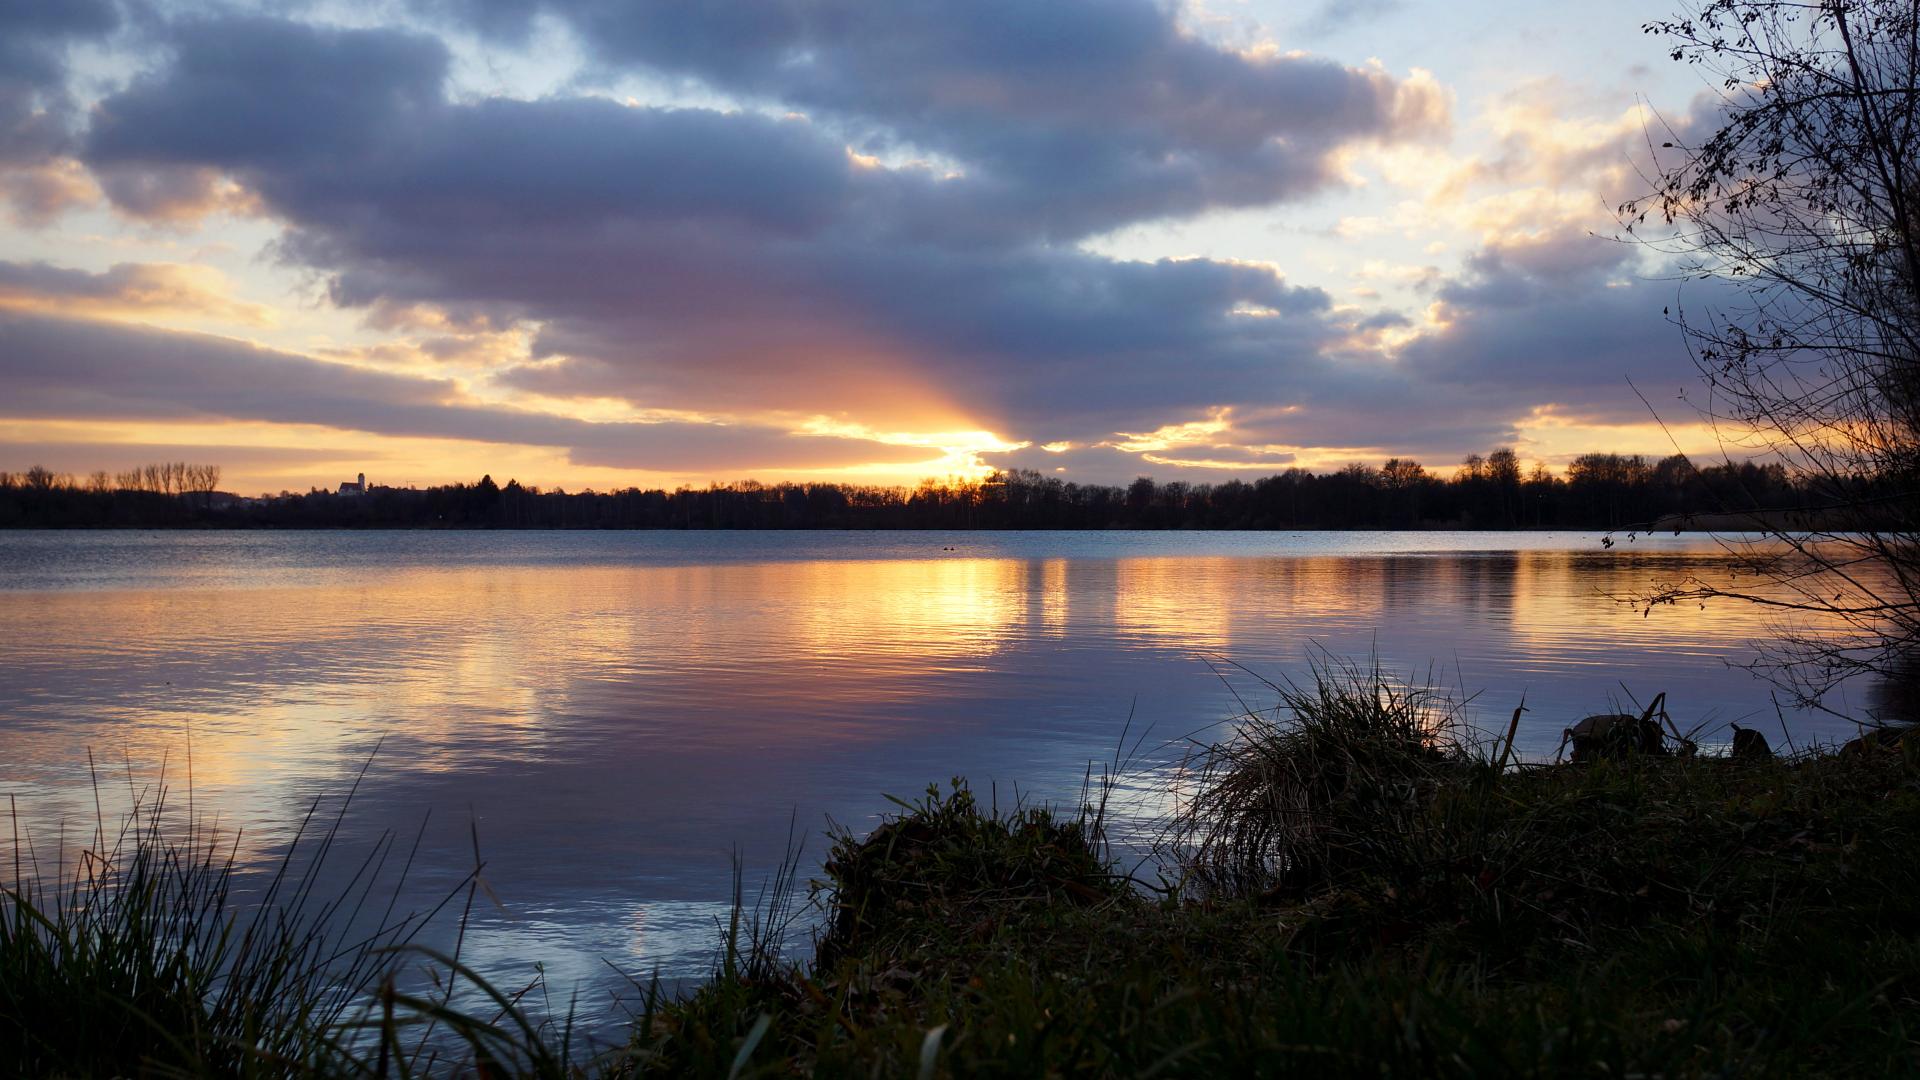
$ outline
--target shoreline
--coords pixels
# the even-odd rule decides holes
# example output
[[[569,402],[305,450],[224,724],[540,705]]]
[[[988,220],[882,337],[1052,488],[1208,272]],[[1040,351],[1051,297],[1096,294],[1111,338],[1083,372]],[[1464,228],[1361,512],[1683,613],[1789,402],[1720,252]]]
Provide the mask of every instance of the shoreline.
[[[1920,980],[1920,736],[1863,749],[1776,760],[1632,756],[1500,773],[1467,769],[1425,794],[1411,813],[1360,811],[1382,834],[1338,847],[1344,865],[1317,881],[1218,879],[1210,889],[1145,890],[1117,881],[1086,821],[982,810],[962,783],[914,802],[863,841],[843,836],[828,864],[833,920],[805,968],[745,950],[690,999],[661,1006],[635,1035],[634,1049],[661,1075],[720,1075],[737,1052],[781,1075],[905,1074],[932,1060],[940,1075],[1247,1075],[1299,1069],[1314,1075],[1881,1075],[1920,1069],[1920,1033],[1908,1021]]]
[[[1580,763],[1513,765],[1510,743],[1460,727],[1453,702],[1338,664],[1195,756],[1187,798],[1164,822],[1155,862],[1121,866],[1106,839],[1104,801],[1115,779],[1092,774],[1077,810],[992,806],[959,779],[907,801],[866,835],[835,832],[821,882],[809,887],[793,854],[756,893],[739,872],[711,977],[687,994],[645,986],[625,1044],[586,1054],[580,1033],[594,1027],[540,986],[498,988],[451,956],[412,946],[412,917],[383,929],[376,951],[301,951],[325,920],[269,891],[286,932],[257,957],[203,951],[229,909],[195,900],[225,889],[217,842],[168,834],[155,807],[99,863],[110,889],[82,889],[63,904],[13,878],[0,905],[0,1063],[18,1075],[260,1071],[270,1075],[392,1075],[401,1051],[437,1055],[423,1072],[511,1076],[1240,1075],[1304,1069],[1314,1075],[1867,1075],[1920,1069],[1920,1029],[1908,1023],[1920,990],[1920,736],[1897,732],[1849,746],[1778,755],[1735,736],[1733,756],[1700,756],[1644,716],[1575,750]],[[24,897],[70,941],[90,941],[117,966],[91,967],[22,920]],[[817,901],[821,927],[808,947],[791,940],[795,917]],[[214,971],[268,971],[230,1001]],[[448,895],[449,916],[477,901],[477,876]],[[173,1018],[163,1039],[125,1010]],[[113,989],[126,971],[144,972],[140,994]]]

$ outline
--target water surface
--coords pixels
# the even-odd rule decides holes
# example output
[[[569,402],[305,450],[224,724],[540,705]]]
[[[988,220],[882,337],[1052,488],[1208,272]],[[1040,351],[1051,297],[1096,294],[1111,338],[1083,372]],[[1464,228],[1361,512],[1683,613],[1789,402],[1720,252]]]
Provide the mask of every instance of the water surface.
[[[349,840],[426,825],[423,878],[449,882],[470,864],[469,822],[476,823],[497,905],[482,906],[468,947],[496,970],[519,971],[540,960],[559,983],[611,987],[606,965],[673,976],[704,971],[736,846],[756,873],[778,861],[792,821],[817,857],[827,816],[862,829],[898,794],[959,774],[1003,798],[1072,799],[1091,760],[1111,758],[1123,730],[1150,731],[1138,767],[1144,785],[1197,734],[1274,695],[1235,663],[1273,680],[1301,676],[1315,647],[1476,693],[1476,716],[1500,725],[1525,693],[1522,753],[1548,757],[1573,718],[1664,690],[1680,724],[1742,722],[1780,738],[1781,722],[1763,684],[1737,668],[1768,628],[1762,612],[1734,605],[1641,612],[1604,598],[1662,580],[1726,573],[1720,550],[1707,538],[1646,538],[1604,549],[1597,535],[1562,533],[10,533],[0,533],[0,788],[43,835],[61,821],[83,832],[93,810],[88,758],[149,782],[162,761],[182,781],[189,749],[196,806],[248,831],[244,852],[266,857],[315,795],[342,792],[379,744],[350,819]],[[1795,740],[1850,738],[1855,729],[1834,716],[1786,714]]]

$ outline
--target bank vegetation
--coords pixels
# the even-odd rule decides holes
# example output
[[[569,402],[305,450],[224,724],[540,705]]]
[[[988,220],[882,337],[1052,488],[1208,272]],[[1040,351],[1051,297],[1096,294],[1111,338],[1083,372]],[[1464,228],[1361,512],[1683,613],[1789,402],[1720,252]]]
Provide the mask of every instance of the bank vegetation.
[[[83,858],[49,885],[17,862],[0,907],[0,1068],[13,1075],[404,1076],[1067,1076],[1229,1075],[1832,1076],[1912,1075],[1920,1056],[1920,738],[1881,730],[1844,748],[1766,747],[1749,732],[1727,746],[1661,721],[1657,707],[1569,731],[1566,761],[1515,763],[1512,729],[1484,734],[1451,702],[1363,667],[1335,665],[1192,754],[1168,780],[1178,796],[1147,842],[1111,843],[1110,785],[1094,777],[1080,806],[997,805],[962,780],[930,788],[869,830],[838,832],[811,889],[796,858],[739,897],[707,983],[679,996],[637,977],[624,1040],[596,1048],[576,1033],[591,1027],[547,987],[496,987],[452,955],[419,947],[421,927],[469,912],[477,881],[464,882],[438,911],[395,913],[372,883],[408,850],[403,838],[345,859],[328,828],[312,825],[264,894],[239,904],[227,847],[212,832],[172,833],[157,808],[87,845]]]

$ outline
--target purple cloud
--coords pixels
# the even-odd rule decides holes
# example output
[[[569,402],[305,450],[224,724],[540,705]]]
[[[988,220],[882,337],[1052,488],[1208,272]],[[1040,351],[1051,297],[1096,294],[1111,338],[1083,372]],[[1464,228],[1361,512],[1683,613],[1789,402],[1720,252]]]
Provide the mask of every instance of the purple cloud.
[[[449,47],[426,30],[344,29],[280,19],[212,16],[160,26],[155,66],[97,104],[78,153],[126,214],[179,220],[234,197],[282,225],[273,257],[319,274],[332,302],[388,327],[395,311],[435,308],[457,326],[538,326],[529,363],[496,372],[499,387],[728,415],[817,413],[857,421],[969,422],[1015,439],[1091,446],[1232,407],[1233,426],[1218,442],[1168,450],[1166,457],[1260,465],[1288,458],[1263,446],[1382,446],[1443,460],[1508,439],[1532,406],[1619,385],[1622,373],[1673,372],[1674,334],[1657,319],[1659,284],[1633,283],[1622,250],[1571,235],[1489,245],[1430,287],[1447,318],[1387,359],[1367,340],[1410,323],[1399,312],[1349,309],[1262,266],[1204,259],[1133,262],[1095,254],[1076,241],[1126,224],[1300,198],[1339,184],[1338,156],[1368,142],[1419,139],[1446,124],[1445,95],[1429,84],[1301,55],[1234,52],[1186,30],[1169,7],[1131,0],[903,5],[759,0],[720,6],[628,0],[422,0],[428,17],[511,37],[542,15],[570,24],[604,75],[635,71],[697,81],[743,110],[632,106],[577,91],[537,100],[451,97]],[[306,414],[398,432],[569,446],[579,461],[628,462],[625,438],[653,453],[667,431],[629,431],[461,403],[441,384],[414,379],[341,391],[342,368],[312,386],[306,358],[278,356]],[[674,424],[678,460],[759,461],[796,437]],[[193,404],[159,392],[111,396],[111,406],[265,418],[275,405],[226,390]],[[803,441],[816,465],[927,454],[863,441]],[[1018,450],[1003,460],[1137,472],[1110,446],[1051,459]],[[93,387],[60,387],[48,372],[35,400],[84,410]]]
[[[1264,268],[1199,260],[1135,264],[1035,242],[1033,221],[1014,227],[1000,183],[862,166],[834,136],[814,124],[700,110],[625,107],[599,98],[452,103],[440,95],[447,55],[432,38],[386,31],[342,31],[255,20],[196,25],[182,34],[174,63],[99,106],[86,159],[109,176],[210,167],[236,179],[288,224],[281,257],[329,272],[333,299],[347,307],[423,303],[542,324],[538,353],[568,358],[508,378],[553,393],[617,393],[648,406],[780,408],[831,412],[926,388],[982,422],[1020,426],[1065,419],[1072,436],[1099,426],[1138,426],[1172,410],[1261,397],[1334,334],[1325,293],[1289,285]]]
[[[9,388],[6,415],[16,418],[192,420],[232,419],[315,425],[394,436],[416,436],[565,448],[575,463],[663,471],[830,467],[873,462],[912,462],[930,456],[925,448],[894,446],[861,439],[798,435],[773,427],[687,423],[599,423],[462,402],[451,382],[394,375],[268,350],[217,337],[0,311],[0,377]]]

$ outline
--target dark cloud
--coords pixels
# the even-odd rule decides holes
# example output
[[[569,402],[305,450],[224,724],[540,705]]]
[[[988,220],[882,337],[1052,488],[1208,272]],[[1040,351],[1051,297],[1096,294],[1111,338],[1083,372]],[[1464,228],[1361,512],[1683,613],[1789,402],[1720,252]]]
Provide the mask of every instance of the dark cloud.
[[[84,153],[109,197],[122,209],[140,216],[164,218],[200,214],[214,207],[222,172],[271,171],[288,175],[324,175],[380,152],[379,137],[407,127],[407,117],[439,107],[448,61],[446,48],[435,38],[378,30],[340,30],[263,18],[191,22],[176,28],[170,41],[173,61],[95,106]]]
[[[1369,450],[1379,456],[1410,455],[1442,467],[1520,438],[1519,426],[1539,407],[1551,407],[1557,418],[1574,423],[1645,423],[1650,415],[1628,380],[1657,403],[1669,404],[1694,375],[1678,330],[1660,316],[1664,308],[1713,304],[1725,287],[1711,282],[1690,283],[1683,298],[1679,281],[1648,274],[1633,249],[1575,228],[1486,244],[1466,257],[1459,271],[1433,284],[1440,321],[1386,358],[1368,348],[1347,353],[1336,347],[1296,365],[1272,396],[1283,408],[1265,407],[1258,398],[1243,399],[1230,415],[1231,438],[1156,451],[1156,456],[1183,460],[1250,461],[1234,447],[1270,445]],[[1405,321],[1375,316],[1356,319],[1356,329]]]
[[[1179,26],[1172,6],[1145,0],[947,0],[904,4],[841,0],[755,0],[726,4],[689,4],[671,0],[425,0],[426,6],[493,29],[526,28],[532,15],[546,13],[569,22],[596,57],[613,66],[637,65],[698,79],[728,94],[798,108],[838,120],[871,145],[943,154],[1002,191],[1006,206],[1056,238],[1214,206],[1258,205],[1307,193],[1335,182],[1332,152],[1359,139],[1420,136],[1446,124],[1446,104],[1434,88],[1300,54],[1249,55],[1215,45]]]
[[[118,263],[105,271],[94,272],[62,267],[44,261],[16,262],[0,260],[0,299],[16,301],[43,301],[56,302],[66,300],[129,302],[147,302],[157,299],[155,291],[175,284],[170,272],[185,269],[173,264]]]
[[[1148,218],[1297,197],[1333,182],[1333,154],[1358,140],[1408,137],[1445,122],[1445,102],[1434,87],[1300,55],[1249,57],[1210,45],[1180,29],[1160,6],[1135,2],[695,5],[622,3],[556,5],[552,13],[575,21],[604,58],[710,78],[720,88],[827,113],[875,148],[902,145],[931,150],[958,162],[969,182],[953,186],[973,209],[967,226],[1006,238],[1072,237]],[[265,19],[192,22],[177,32],[173,67],[104,103],[89,156],[100,163],[179,162],[236,167],[353,151],[379,153],[382,134],[431,126],[444,163],[471,152],[489,178],[511,173],[530,184],[528,198],[576,193],[544,169],[554,148],[578,153],[580,130],[606,123],[607,114],[584,102],[533,110],[498,101],[449,128],[437,94],[447,69],[446,49],[430,36],[383,30],[339,30]],[[626,206],[665,194],[664,213],[692,194],[738,205],[747,194],[764,215],[779,216],[795,208],[767,201],[766,164],[785,166],[800,136],[741,121],[722,134],[669,110],[650,110],[649,132],[630,122],[614,134],[604,157],[564,176],[592,199],[618,178]],[[919,205],[922,227],[947,220],[952,202],[929,191],[935,170],[881,194],[899,212]],[[691,135],[706,157],[662,174],[633,169],[635,152]],[[778,191],[802,196],[807,179],[831,181],[831,171],[786,176]],[[481,3],[482,23],[498,25],[509,6]],[[489,152],[505,143],[522,151],[505,160]],[[405,113],[433,113],[432,125],[409,123]],[[840,157],[840,139],[820,142]]]
[[[190,22],[173,31],[174,62],[99,104],[89,134],[89,158],[113,162],[188,162],[211,167],[325,170],[337,166],[341,150],[374,148],[367,140],[405,125],[405,116],[439,107],[449,58],[438,39],[390,31],[336,29],[264,18]]]
[[[1616,275],[1630,272],[1637,251],[1628,244],[1599,237],[1578,229],[1559,229],[1542,235],[1489,242],[1463,259],[1462,273],[1438,285],[1434,293],[1448,304],[1463,308],[1522,307],[1542,300],[1605,288]]]
[[[68,113],[72,105],[66,91],[65,51],[74,40],[109,33],[118,23],[118,9],[108,0],[58,0],[54,2],[12,0],[0,5],[0,165],[33,164],[63,151],[69,138]]]
[[[62,158],[73,150],[76,107],[67,87],[66,53],[76,41],[104,36],[118,27],[121,14],[112,0],[0,0],[0,199],[15,220],[28,225],[43,225],[69,206],[91,199],[91,188],[60,167]]]
[[[333,299],[346,306],[434,305],[503,322],[538,320],[540,355],[568,357],[510,377],[550,393],[617,393],[647,405],[719,409],[757,406],[835,412],[923,395],[992,423],[1029,424],[1072,413],[1064,428],[1151,423],[1150,414],[1266,395],[1331,335],[1326,294],[1288,285],[1266,268],[1204,260],[1127,263],[1034,241],[1030,226],[1011,231],[996,184],[860,165],[819,125],[746,113],[628,107],[597,98],[451,103],[438,94],[446,53],[428,38],[391,32],[328,30],[257,20],[199,25],[183,35],[173,64],[100,105],[86,158],[110,177],[216,167],[288,223],[282,257],[329,272]]]
[[[1401,351],[1400,362],[1413,382],[1438,392],[1479,397],[1487,409],[1518,417],[1534,405],[1554,404],[1567,418],[1597,422],[1636,422],[1648,419],[1646,409],[1626,383],[1629,378],[1664,401],[1694,374],[1678,330],[1660,315],[1680,302],[1681,284],[1672,278],[1647,277],[1632,248],[1569,228],[1526,240],[1488,245],[1466,258],[1462,273],[1437,288],[1446,327],[1419,338]],[[1710,302],[1725,287],[1704,281],[1690,289],[1698,302]]]
[[[435,10],[508,35],[542,12],[570,22],[601,64],[695,78],[748,110],[637,107],[589,95],[528,100],[449,98],[449,49],[425,32],[323,27],[271,19],[209,18],[172,27],[161,62],[96,108],[81,155],[123,212],[173,219],[243,202],[284,224],[275,257],[322,274],[329,298],[385,326],[401,316],[466,327],[537,326],[532,360],[499,376],[504,387],[730,415],[775,410],[890,423],[898,416],[959,416],[1012,438],[1082,446],[1057,458],[1029,448],[995,460],[1116,474],[1181,472],[1098,443],[1234,406],[1233,427],[1218,443],[1168,448],[1164,457],[1270,472],[1290,459],[1249,446],[1379,447],[1441,461],[1506,440],[1533,405],[1579,398],[1589,411],[1627,373],[1673,372],[1674,339],[1619,249],[1563,234],[1489,245],[1431,288],[1447,319],[1391,359],[1357,341],[1409,322],[1394,312],[1351,312],[1261,266],[1202,259],[1131,262],[1093,254],[1070,241],[1127,223],[1299,197],[1335,183],[1331,162],[1358,141],[1412,138],[1445,121],[1444,96],[1428,84],[1303,56],[1240,54],[1185,31],[1163,5],[1127,2],[869,4],[786,0],[705,6],[628,0],[451,0]],[[237,389],[208,357],[238,346],[146,343],[142,371],[96,402],[87,382],[111,383],[108,366],[35,382],[36,408],[180,410],[571,448],[575,460],[660,468],[662,458],[705,471],[926,458],[928,451],[704,425],[594,425],[462,403],[446,385],[276,356],[272,381]],[[203,377],[215,388],[197,403],[177,389]]]
[[[192,222],[220,208],[223,201],[223,178],[217,169],[207,167],[153,164],[129,168],[113,164],[94,166],[95,178],[106,195],[118,208],[136,217],[154,221]]]
[[[79,298],[92,300],[118,298],[126,293],[129,281],[138,275],[138,264],[120,264],[103,274],[61,267],[42,261],[23,263],[0,260],[0,296],[42,299]]]
[[[19,263],[0,260],[0,306],[61,314],[123,315],[136,312],[203,316],[248,325],[268,325],[275,315],[270,308],[231,297],[224,276],[212,268],[189,264],[165,263],[118,263],[99,273],[61,267],[42,261]]]
[[[148,419],[230,419],[318,425],[385,435],[430,437],[565,448],[576,463],[665,471],[827,467],[874,462],[910,462],[931,456],[924,448],[890,446],[865,440],[793,435],[776,428],[686,423],[597,423],[461,402],[450,382],[410,378],[308,359],[212,336],[0,312],[0,376],[10,391],[0,412],[11,418]]]
[[[578,356],[617,357],[623,342],[652,340],[656,356],[597,366],[616,381],[644,371],[657,393],[718,404],[711,379],[714,362],[753,380],[796,407],[826,409],[849,391],[847,375],[874,378],[882,391],[905,375],[912,385],[937,385],[944,397],[976,416],[1042,433],[1047,439],[1156,423],[1167,411],[1270,396],[1291,366],[1308,363],[1324,337],[1328,299],[1319,290],[1291,288],[1266,269],[1207,262],[1116,263],[1074,252],[1034,250],[985,256],[840,248],[826,244],[793,263],[759,266],[760,294],[777,298],[767,305],[707,307],[696,297],[660,315],[673,337],[649,337],[649,321],[634,317],[562,320],[540,340],[542,347]],[[1242,303],[1277,312],[1263,318],[1232,313]],[[565,367],[551,373],[549,385],[565,384]],[[830,325],[819,322],[822,312],[839,314]]]

